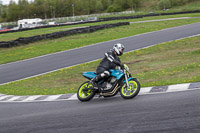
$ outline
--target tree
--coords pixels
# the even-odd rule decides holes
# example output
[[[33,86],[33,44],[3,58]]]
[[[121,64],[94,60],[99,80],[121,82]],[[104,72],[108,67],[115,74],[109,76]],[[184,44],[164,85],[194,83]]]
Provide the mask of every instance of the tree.
[[[2,22],[6,22],[7,20],[7,14],[8,10],[7,12],[8,8],[7,5],[2,5],[1,8],[1,20],[0,21]]]
[[[10,21],[16,20],[20,19],[19,15],[20,9],[15,2],[11,0],[10,4],[8,5],[7,16],[7,20]]]
[[[171,1],[169,0],[160,0],[158,3],[158,5],[159,9],[163,9],[164,10],[168,8],[171,8]]]
[[[44,18],[47,19],[48,15],[47,17],[49,9],[49,4],[48,0],[43,0],[42,6],[44,15]]]
[[[111,1],[109,0],[101,0],[102,6],[103,6],[103,10],[107,10],[110,5],[111,5]]]
[[[24,18],[29,18],[30,13],[31,13],[29,9],[30,9],[29,6],[29,4],[27,0],[19,0],[18,5],[16,5],[19,9],[18,14],[19,18],[23,19]]]
[[[1,19],[0,20],[3,21],[17,21],[18,19],[31,18],[35,18],[35,17],[44,19],[49,18],[61,17],[72,16],[74,11],[75,15],[82,15],[98,13],[105,12],[117,12],[129,9],[131,8],[136,10],[136,7],[138,7],[138,3],[142,0],[31,0],[33,1],[25,0],[21,0],[17,3],[14,2],[14,0],[11,0],[9,5],[5,6],[2,7]],[[73,3],[74,7],[71,7]]]
[[[51,17],[55,18],[56,17],[57,7],[56,9],[57,5],[57,0],[49,0],[49,4],[51,12],[52,17],[51,15]]]
[[[100,0],[98,0],[96,3],[95,8],[95,12],[98,13],[103,11],[103,6]]]
[[[140,4],[140,0],[128,0],[128,4],[131,9],[135,11],[137,10],[137,8]]]

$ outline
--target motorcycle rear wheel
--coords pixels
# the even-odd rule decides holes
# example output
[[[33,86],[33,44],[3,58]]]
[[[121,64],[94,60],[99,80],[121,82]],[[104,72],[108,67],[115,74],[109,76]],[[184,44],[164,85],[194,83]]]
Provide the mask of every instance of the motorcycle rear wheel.
[[[129,89],[127,86],[125,82],[124,84],[120,90],[120,92],[121,96],[125,99],[129,99],[133,98],[138,95],[138,94],[140,90],[140,85],[139,81],[136,80],[138,79],[132,79],[128,81],[129,87]]]
[[[77,94],[78,99],[83,102],[88,101],[89,101],[94,97],[95,93],[92,89],[89,89],[87,92],[84,92],[83,90],[85,87],[90,88],[91,86],[91,88],[94,86],[91,84],[87,84],[90,82],[88,81],[84,82],[78,89]]]

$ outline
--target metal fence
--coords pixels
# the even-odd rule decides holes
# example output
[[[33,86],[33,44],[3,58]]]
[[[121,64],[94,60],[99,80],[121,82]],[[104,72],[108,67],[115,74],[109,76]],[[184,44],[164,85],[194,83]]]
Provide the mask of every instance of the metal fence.
[[[78,21],[82,20],[95,19],[100,16],[116,15],[127,14],[136,13],[134,12],[136,11],[123,11],[125,12],[120,12],[106,13],[97,14],[85,15],[70,17],[63,17],[57,18],[45,19],[43,20],[48,22],[51,21],[61,22],[64,21],[62,22],[67,21]]]
[[[0,25],[4,26],[11,25],[17,25],[17,22],[6,22],[4,23],[0,23]]]
[[[55,18],[47,19],[43,19],[43,21],[47,22],[54,21],[59,22],[74,21],[79,21],[84,20],[84,21],[89,19],[92,20],[90,19],[94,20],[98,18],[96,17],[102,16],[115,15],[128,14],[135,13],[135,11],[123,11],[125,12],[121,12],[105,13],[97,14],[85,15],[70,17],[65,17]],[[0,23],[2,26],[11,25],[17,25],[17,22],[8,22],[4,23]]]

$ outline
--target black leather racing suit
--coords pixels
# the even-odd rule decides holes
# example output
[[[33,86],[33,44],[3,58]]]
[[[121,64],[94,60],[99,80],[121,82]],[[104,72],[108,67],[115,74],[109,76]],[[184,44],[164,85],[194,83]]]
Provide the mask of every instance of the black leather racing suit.
[[[105,56],[100,63],[96,70],[97,75],[98,75],[96,80],[98,81],[99,80],[104,78],[105,77],[109,77],[110,75],[110,74],[109,70],[111,69],[115,69],[117,65],[118,66],[121,66],[121,62],[119,57],[114,53],[114,50],[110,49],[112,50],[109,50],[106,54],[105,52]]]

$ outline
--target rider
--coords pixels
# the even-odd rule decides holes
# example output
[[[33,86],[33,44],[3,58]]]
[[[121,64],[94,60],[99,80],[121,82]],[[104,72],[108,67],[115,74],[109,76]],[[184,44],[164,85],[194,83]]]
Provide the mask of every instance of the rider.
[[[113,46],[113,49],[109,50],[106,54],[105,52],[105,56],[102,60],[98,66],[96,70],[97,76],[89,82],[91,82],[94,86],[94,89],[98,89],[97,85],[95,84],[99,81],[105,78],[107,78],[111,75],[110,74],[109,70],[111,69],[115,69],[116,66],[120,66],[122,68],[124,67],[120,60],[121,59],[117,56],[121,56],[123,54],[124,50],[124,45],[119,43],[118,43]]]

